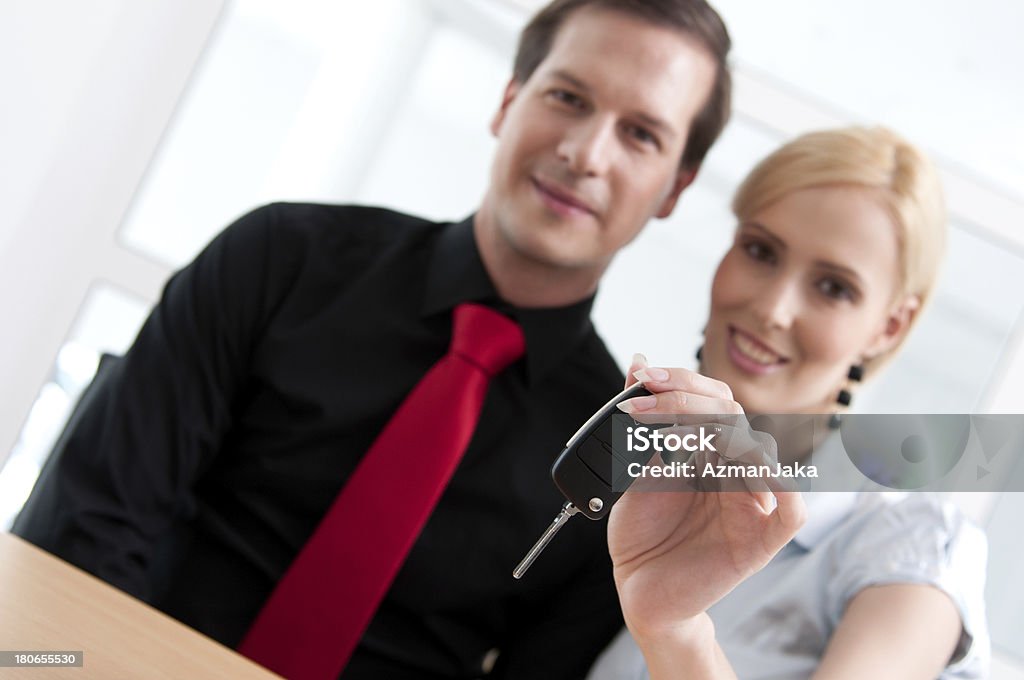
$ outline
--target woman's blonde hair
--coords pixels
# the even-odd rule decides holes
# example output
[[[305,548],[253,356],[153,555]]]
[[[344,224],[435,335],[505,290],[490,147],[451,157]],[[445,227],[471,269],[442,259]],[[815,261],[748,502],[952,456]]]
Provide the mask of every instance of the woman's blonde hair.
[[[946,242],[946,217],[942,191],[936,169],[921,151],[890,130],[880,127],[851,127],[805,134],[786,144],[761,161],[745,179],[735,194],[732,205],[733,212],[740,221],[746,221],[789,193],[802,189],[830,185],[856,186],[874,191],[888,211],[896,227],[899,247],[900,285],[897,300],[916,295],[922,307],[929,300],[934,289]],[[897,350],[903,339],[891,350],[865,363],[867,373],[874,371]],[[911,321],[910,326],[920,317],[919,310]]]

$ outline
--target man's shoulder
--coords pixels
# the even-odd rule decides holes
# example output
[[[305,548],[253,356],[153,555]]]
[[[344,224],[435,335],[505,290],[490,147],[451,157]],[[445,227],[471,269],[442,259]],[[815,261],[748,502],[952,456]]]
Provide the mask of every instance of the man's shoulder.
[[[235,220],[214,239],[197,259],[216,264],[217,269],[239,280],[250,280],[254,277],[290,288],[302,276],[320,276],[325,273],[333,279],[359,270],[368,262],[392,253],[404,253],[428,243],[436,234],[440,234],[445,224],[379,207],[341,204],[274,202],[256,207]]]
[[[437,229],[443,223],[381,207],[346,204],[276,202],[256,209],[253,213],[261,213],[270,223],[274,229],[308,237],[317,237],[352,240],[377,241],[389,241],[401,236]]]

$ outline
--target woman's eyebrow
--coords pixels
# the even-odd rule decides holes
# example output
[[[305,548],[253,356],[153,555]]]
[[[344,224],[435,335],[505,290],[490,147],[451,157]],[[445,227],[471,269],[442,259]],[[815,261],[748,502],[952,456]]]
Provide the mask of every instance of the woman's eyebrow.
[[[814,263],[820,267],[831,270],[837,273],[842,274],[851,279],[860,287],[863,288],[865,284],[864,281],[857,271],[849,267],[825,260],[819,260]]]
[[[775,245],[781,249],[787,249],[787,244],[779,237],[761,223],[754,221],[748,221],[741,224],[741,228],[748,228],[762,233],[767,238],[772,241]]]
[[[838,263],[826,260],[815,260],[815,265],[844,275],[853,280],[854,283],[863,288],[865,284],[864,280],[854,269]],[[741,228],[749,229],[759,232],[781,250],[786,250],[788,247],[785,241],[779,237],[767,227],[761,223],[754,221],[741,222]]]

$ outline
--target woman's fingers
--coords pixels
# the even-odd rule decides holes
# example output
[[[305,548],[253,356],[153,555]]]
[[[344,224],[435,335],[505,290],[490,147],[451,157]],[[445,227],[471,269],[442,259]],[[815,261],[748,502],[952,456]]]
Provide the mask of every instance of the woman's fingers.
[[[632,414],[639,422],[664,423],[665,419],[642,418],[643,413],[658,415],[679,414],[738,415],[743,413],[742,408],[735,402],[730,388],[724,382],[707,377],[689,369],[650,367],[644,354],[636,353],[632,358],[625,385],[629,387],[639,381],[653,394],[624,401],[618,405],[623,412]],[[697,423],[692,419],[674,419],[677,424]]]
[[[733,396],[730,388],[726,383],[700,374],[694,371],[682,368],[664,368],[645,366],[635,371],[631,371],[631,375],[641,381],[650,392],[657,393],[671,391],[679,391],[727,400],[733,400]]]
[[[675,390],[627,399],[617,405],[620,410],[632,416],[635,420],[649,424],[668,423],[688,425],[726,420],[725,424],[734,425],[738,417],[743,416],[743,411],[739,404],[731,399]]]
[[[651,424],[667,422],[665,418],[645,417],[649,415],[660,416],[669,414],[684,415],[742,415],[742,408],[733,399],[731,389],[724,383],[684,368],[665,368],[642,366],[634,371],[634,367],[646,362],[642,355],[634,355],[634,361],[630,369],[633,380],[627,379],[627,387],[639,379],[652,395],[632,398],[619,404],[619,409],[633,416],[637,421]],[[676,418],[669,421],[678,424],[693,424],[701,421],[691,418]]]
[[[625,387],[629,387],[639,381],[634,374],[648,366],[647,360],[644,354],[640,353],[634,353],[631,363],[626,375]]]
[[[791,480],[779,477],[769,477],[765,481],[776,500],[776,508],[771,514],[765,530],[764,536],[770,549],[776,552],[793,537],[806,521],[807,513],[806,506],[801,492],[797,490],[795,483]]]

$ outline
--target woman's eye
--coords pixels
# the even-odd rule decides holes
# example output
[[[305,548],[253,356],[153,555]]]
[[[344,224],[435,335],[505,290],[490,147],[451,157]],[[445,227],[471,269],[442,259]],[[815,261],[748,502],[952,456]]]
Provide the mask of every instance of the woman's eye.
[[[835,279],[825,278],[818,282],[818,288],[826,297],[837,300],[853,300],[854,296],[853,290],[849,286],[842,282]]]
[[[758,241],[748,241],[742,245],[744,252],[752,259],[759,262],[766,262],[770,263],[775,261],[775,255],[772,249],[767,245]]]

